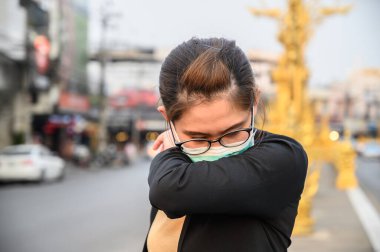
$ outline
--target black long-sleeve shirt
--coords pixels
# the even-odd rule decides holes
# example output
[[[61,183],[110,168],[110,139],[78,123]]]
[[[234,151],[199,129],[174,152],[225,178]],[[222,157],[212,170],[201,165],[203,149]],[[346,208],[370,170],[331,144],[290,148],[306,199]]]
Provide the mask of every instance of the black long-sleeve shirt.
[[[150,187],[149,197],[152,205],[152,212],[151,221],[153,221],[158,209],[164,211],[169,218],[186,217],[179,241],[178,251],[190,251],[194,252],[211,251],[260,251],[286,251],[291,242],[290,238],[297,212],[298,203],[303,189],[308,163],[307,156],[301,145],[292,138],[259,130],[255,140],[255,145],[241,154],[220,159],[212,162],[204,161],[194,163],[176,147],[163,151],[154,158],[151,164],[148,180]]]

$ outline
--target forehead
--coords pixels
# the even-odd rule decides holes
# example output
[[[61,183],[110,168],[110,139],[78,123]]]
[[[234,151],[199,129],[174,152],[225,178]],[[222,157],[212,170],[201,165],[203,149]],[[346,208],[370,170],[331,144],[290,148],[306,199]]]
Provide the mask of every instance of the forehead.
[[[235,124],[238,123],[247,118],[249,110],[243,110],[235,106],[227,99],[214,99],[214,100],[201,103],[185,110],[179,119],[175,121],[175,126],[178,131],[183,131],[183,130],[209,133],[211,134],[221,132],[226,129]]]

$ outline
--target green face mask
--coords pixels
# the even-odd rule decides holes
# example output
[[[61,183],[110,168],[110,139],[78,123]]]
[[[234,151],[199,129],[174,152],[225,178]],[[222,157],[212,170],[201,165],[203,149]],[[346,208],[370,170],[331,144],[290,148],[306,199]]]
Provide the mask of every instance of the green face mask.
[[[195,155],[187,154],[189,157],[193,162],[206,161],[213,161],[217,160],[221,158],[235,155],[243,153],[243,152],[254,145],[254,136],[257,130],[255,128],[255,132],[251,132],[249,139],[243,144],[235,147],[226,147],[222,146],[216,147],[211,147],[208,151],[204,153],[199,155]],[[190,151],[190,153],[195,150],[193,149],[184,147],[184,150],[189,153]]]

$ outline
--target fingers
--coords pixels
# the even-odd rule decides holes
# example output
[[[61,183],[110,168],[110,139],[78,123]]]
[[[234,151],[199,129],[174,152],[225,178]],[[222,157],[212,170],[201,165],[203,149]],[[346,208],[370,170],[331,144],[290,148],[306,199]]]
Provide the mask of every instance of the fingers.
[[[165,133],[161,133],[157,138],[153,144],[152,148],[154,149],[152,150],[157,150],[161,145],[163,146],[164,139],[164,135],[163,134]]]
[[[174,147],[175,145],[174,141],[172,137],[169,132],[170,131],[165,131],[159,135],[153,144],[152,149],[154,150],[158,150],[162,151],[171,147]]]

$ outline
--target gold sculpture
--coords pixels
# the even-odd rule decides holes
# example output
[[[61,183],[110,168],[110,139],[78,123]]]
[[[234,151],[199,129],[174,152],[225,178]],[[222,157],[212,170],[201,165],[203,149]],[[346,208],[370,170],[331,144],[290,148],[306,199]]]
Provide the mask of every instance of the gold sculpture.
[[[280,58],[277,66],[272,73],[272,77],[276,85],[276,99],[272,102],[268,120],[267,129],[274,132],[290,136],[301,142],[308,154],[309,160],[308,173],[305,184],[305,188],[300,201],[296,223],[293,234],[300,235],[312,233],[314,221],[311,216],[312,199],[318,190],[321,167],[325,162],[334,163],[339,173],[336,180],[338,189],[347,189],[357,185],[355,174],[355,153],[347,140],[341,143],[331,140],[329,136],[330,132],[327,115],[318,126],[315,122],[315,115],[314,108],[307,95],[307,85],[309,72],[305,64],[305,47],[311,36],[315,24],[319,23],[326,17],[335,14],[345,14],[350,10],[351,6],[335,7],[327,7],[309,10],[302,0],[288,0],[287,12],[276,9],[266,9],[248,8],[253,15],[271,17],[278,21],[280,29],[278,39],[285,49]]]
[[[335,166],[338,171],[336,182],[336,187],[343,190],[348,188],[357,187],[358,183],[355,173],[355,162],[356,154],[351,144],[350,139],[350,133],[347,129],[345,132],[344,141],[339,143],[339,151],[338,151],[334,161]]]
[[[298,209],[298,213],[293,231],[293,235],[303,235],[310,234],[313,230],[312,228],[315,222],[311,215],[312,201],[313,198],[317,192],[319,187],[319,181],[321,170],[321,163],[317,162],[309,162],[313,165],[309,165],[307,179],[305,183],[305,187],[302,196],[302,200],[300,200]]]

